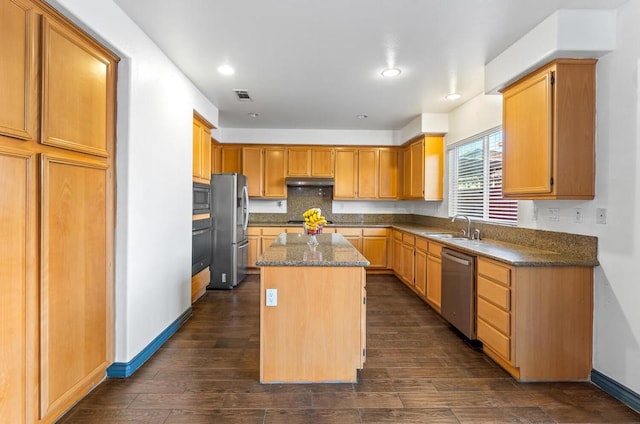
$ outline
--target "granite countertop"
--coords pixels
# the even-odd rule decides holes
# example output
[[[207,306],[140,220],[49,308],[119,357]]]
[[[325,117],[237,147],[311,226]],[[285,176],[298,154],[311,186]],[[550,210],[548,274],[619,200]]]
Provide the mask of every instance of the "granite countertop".
[[[390,224],[378,223],[339,223],[335,222],[326,226],[328,228],[335,228],[346,227],[353,228],[364,227],[383,228],[387,228],[392,226]],[[300,227],[303,225],[299,223],[295,224],[292,224],[284,222],[263,222],[251,223],[251,222],[247,225],[250,227]]]
[[[453,234],[450,229],[446,229],[414,224],[379,224],[335,223],[327,227],[386,227],[393,228],[440,243],[444,246],[473,255],[480,255],[514,266],[580,266],[594,267],[598,265],[597,258],[575,254],[561,253],[492,239],[472,240],[456,237],[460,234]],[[262,227],[296,227],[300,224],[288,224],[281,222],[274,222],[270,223],[256,223],[251,225]],[[443,238],[437,234],[451,234],[456,238]],[[318,266],[335,266],[331,264],[314,264]],[[320,236],[329,236],[332,234],[325,234]],[[330,256],[323,256],[324,259]]]
[[[588,258],[567,255],[545,250],[488,239],[471,240],[454,235],[455,238],[443,238],[437,234],[451,234],[451,231],[408,224],[395,224],[391,227],[437,242],[446,247],[470,254],[479,255],[514,266],[586,266],[593,267],[599,264]]]
[[[316,236],[319,243],[316,247],[310,247],[307,243],[310,236],[301,234],[281,233],[257,260],[256,266],[313,266],[336,267],[365,267],[370,265],[369,261],[359,252],[341,235],[336,233],[330,234],[320,234]]]

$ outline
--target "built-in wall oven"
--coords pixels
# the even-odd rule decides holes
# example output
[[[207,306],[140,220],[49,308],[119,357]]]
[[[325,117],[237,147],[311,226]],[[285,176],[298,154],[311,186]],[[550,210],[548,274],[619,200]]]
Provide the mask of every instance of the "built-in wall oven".
[[[192,221],[192,276],[198,273],[211,265],[212,243],[212,229],[210,215],[206,218],[198,219]]]

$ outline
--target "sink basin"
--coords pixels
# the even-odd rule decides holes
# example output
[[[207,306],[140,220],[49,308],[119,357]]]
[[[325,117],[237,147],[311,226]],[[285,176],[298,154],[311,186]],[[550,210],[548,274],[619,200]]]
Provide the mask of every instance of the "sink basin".
[[[455,234],[445,233],[427,233],[428,236],[433,237],[444,239],[459,240],[463,240],[467,238]]]

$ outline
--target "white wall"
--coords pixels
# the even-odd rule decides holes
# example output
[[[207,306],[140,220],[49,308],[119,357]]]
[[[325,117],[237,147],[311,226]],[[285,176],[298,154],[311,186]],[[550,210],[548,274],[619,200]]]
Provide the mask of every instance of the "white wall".
[[[52,4],[113,49],[122,57],[118,78],[117,153],[116,261],[115,301],[116,315],[116,362],[128,362],[165,329],[190,306],[191,245],[192,119],[194,109],[214,124],[218,124],[218,111],[164,55],[132,21],[110,0],[58,0]]]
[[[600,266],[595,269],[594,300],[594,368],[640,394],[640,287],[637,265],[640,261],[640,250],[637,242],[640,238],[640,183],[637,170],[640,166],[640,99],[639,95],[640,67],[640,25],[640,2],[627,2],[617,10],[617,49],[599,59],[597,66],[596,198],[589,201],[519,201],[519,227],[533,228],[597,236],[599,240],[598,255]],[[448,145],[500,124],[501,106],[495,102],[500,96],[478,96],[450,113],[450,131],[445,138]],[[417,205],[413,212],[420,214],[447,217],[447,198],[440,204],[434,203]],[[596,208],[607,208],[607,221],[606,225],[596,224]],[[559,208],[560,220],[556,222],[548,220],[550,208]],[[574,222],[575,208],[581,208],[585,222]],[[534,207],[539,213],[534,221]]]

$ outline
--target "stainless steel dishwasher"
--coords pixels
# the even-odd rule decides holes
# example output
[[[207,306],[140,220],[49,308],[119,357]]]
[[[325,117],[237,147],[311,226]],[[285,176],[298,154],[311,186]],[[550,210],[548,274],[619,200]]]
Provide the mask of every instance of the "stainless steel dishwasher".
[[[471,340],[476,340],[476,314],[475,295],[476,291],[475,278],[475,266],[476,258],[444,247],[441,254],[442,262],[442,284],[441,313],[450,323]]]

